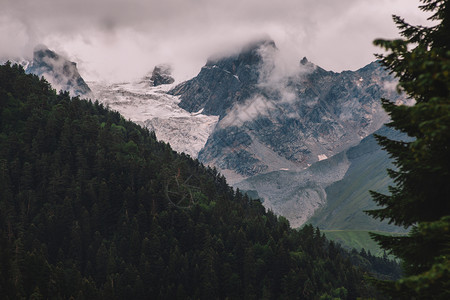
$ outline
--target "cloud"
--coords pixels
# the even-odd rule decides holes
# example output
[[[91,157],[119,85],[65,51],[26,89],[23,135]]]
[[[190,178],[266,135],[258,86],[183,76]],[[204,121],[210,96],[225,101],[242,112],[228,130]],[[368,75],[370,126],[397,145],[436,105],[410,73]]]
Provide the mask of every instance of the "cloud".
[[[0,15],[0,37],[2,41],[0,44],[0,59],[7,58],[20,58],[31,55],[30,54],[29,50],[32,49],[32,43],[34,43],[34,39],[30,35],[28,28],[23,23],[18,20],[5,15]]]
[[[239,104],[235,104],[230,112],[220,121],[219,126],[225,128],[231,126],[235,126],[240,127],[246,122],[252,121],[259,117],[264,116],[268,116],[271,111],[275,109],[274,103],[261,95],[257,95],[247,100],[246,99],[245,103]]]
[[[293,86],[290,85],[293,78],[297,78],[297,80],[311,73],[318,67],[308,61],[302,62],[297,58],[292,58],[284,52],[272,47],[269,45],[264,45],[259,48],[259,53],[262,57],[263,63],[260,68],[260,75],[258,85],[262,90],[273,96],[277,103],[282,105],[288,103],[292,103],[297,100],[297,96]]]
[[[0,16],[0,38],[5,42],[0,47],[0,56],[21,55],[30,54],[35,44],[42,43],[59,52],[64,52],[72,60],[77,61],[83,76],[88,79],[125,80],[142,75],[152,70],[153,66],[162,62],[173,63],[176,80],[183,80],[196,75],[208,57],[218,52],[225,53],[239,48],[248,41],[264,34],[270,35],[275,41],[287,65],[296,64],[301,57],[305,56],[320,66],[337,71],[358,68],[373,60],[372,53],[378,50],[372,46],[372,40],[379,37],[395,37],[397,30],[392,23],[390,15],[396,13],[415,23],[421,23],[425,18],[417,8],[419,0],[320,0],[286,0],[282,1],[260,0],[166,0],[162,1],[118,0],[21,0],[3,0]]]

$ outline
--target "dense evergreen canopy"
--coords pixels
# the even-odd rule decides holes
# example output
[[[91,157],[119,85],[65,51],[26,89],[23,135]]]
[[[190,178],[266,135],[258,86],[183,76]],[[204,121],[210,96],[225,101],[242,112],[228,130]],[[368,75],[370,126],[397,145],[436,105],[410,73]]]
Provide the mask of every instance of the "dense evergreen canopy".
[[[33,75],[26,75],[20,66],[7,64],[0,67],[0,294],[3,299],[125,299],[313,299],[338,297],[342,299],[354,299],[358,296],[374,296],[363,280],[364,272],[354,264],[364,266],[366,270],[378,270],[379,275],[396,273],[395,265],[385,259],[377,259],[365,253],[346,253],[310,225],[298,231],[291,229],[287,220],[266,211],[259,201],[251,200],[228,186],[223,176],[183,154],[174,153],[168,144],[157,141],[154,134],[124,119],[116,112],[109,111],[100,104],[69,97],[65,92],[56,93],[46,81]]]
[[[416,101],[413,106],[399,105],[383,99],[384,107],[391,117],[391,121],[388,125],[414,138],[409,142],[391,140],[385,137],[378,136],[379,142],[394,160],[397,170],[389,170],[389,174],[394,180],[395,186],[390,187],[390,196],[373,192],[374,200],[384,208],[368,212],[373,216],[382,220],[387,219],[396,224],[412,228],[409,235],[404,237],[385,237],[378,235],[373,236],[383,247],[403,260],[407,277],[395,283],[378,283],[396,299],[403,298],[450,299],[450,115],[450,1],[438,0],[422,0],[421,10],[432,13],[431,19],[435,24],[429,27],[412,26],[399,17],[393,17],[404,39],[394,40],[378,40],[374,42],[388,51],[386,55],[380,55],[383,64],[399,78],[399,89]]]

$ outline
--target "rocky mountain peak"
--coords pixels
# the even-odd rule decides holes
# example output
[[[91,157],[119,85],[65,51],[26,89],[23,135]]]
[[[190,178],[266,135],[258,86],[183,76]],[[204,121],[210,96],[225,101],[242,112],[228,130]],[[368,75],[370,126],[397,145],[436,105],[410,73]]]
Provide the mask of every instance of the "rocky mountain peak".
[[[270,69],[270,59],[277,50],[274,41],[265,39],[253,42],[243,47],[239,53],[227,57],[215,58],[210,58],[200,72],[196,77],[177,86],[169,92],[172,94],[181,96],[180,107],[190,112],[196,112],[202,109],[204,114],[218,116],[222,118],[231,107],[236,103],[240,103],[251,97],[260,90],[258,84],[260,80]]]
[[[153,86],[157,86],[165,84],[171,84],[175,81],[173,77],[172,76],[172,68],[170,65],[166,64],[162,64],[155,66],[152,72],[150,79],[152,81],[153,85]]]
[[[313,63],[309,61],[306,57],[304,57],[300,60],[299,65],[303,70],[311,71],[309,73],[317,69],[319,69],[323,70],[323,69],[317,66]]]
[[[396,81],[376,61],[359,70],[337,73],[323,69],[304,58],[299,61],[299,73],[277,81],[269,81],[272,71],[271,67],[277,50],[273,42],[261,42],[245,47],[239,54],[216,60],[210,60],[201,70],[198,76],[175,87],[170,93],[181,96],[179,106],[191,112],[196,112],[203,109],[203,113],[218,116],[220,120],[198,157],[202,162],[217,166],[227,177],[230,182],[239,179],[280,169],[301,170],[318,161],[332,156],[357,143],[363,138],[375,131],[388,119],[381,106],[379,99],[383,97],[396,100],[400,97],[391,87]]]
[[[216,57],[210,57],[207,62],[205,66],[211,66],[215,65],[227,68],[228,63],[233,63],[236,65],[246,65],[253,66],[257,65],[261,63],[264,57],[264,51],[270,50],[275,51],[277,50],[276,44],[273,40],[267,39],[264,39],[251,42],[242,47],[240,51],[237,53],[226,56]],[[230,68],[229,71],[233,71]]]
[[[72,95],[90,97],[92,93],[89,87],[79,73],[77,68],[77,64],[71,61],[42,45],[39,45],[35,47],[32,61],[26,69],[27,73],[32,73],[39,76],[43,76],[58,90],[64,90],[69,91]]]

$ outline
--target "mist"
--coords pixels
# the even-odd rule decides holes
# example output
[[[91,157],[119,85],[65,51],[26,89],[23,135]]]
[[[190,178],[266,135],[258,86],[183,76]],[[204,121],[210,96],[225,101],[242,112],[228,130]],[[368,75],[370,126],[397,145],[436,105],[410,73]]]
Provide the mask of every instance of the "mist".
[[[283,1],[255,0],[244,1],[194,0],[141,1],[105,0],[71,0],[65,1],[49,0],[31,1],[4,0],[0,14],[0,36],[4,42],[0,43],[0,58],[31,57],[34,46],[41,43],[77,62],[81,75],[87,80],[123,81],[136,79],[151,71],[156,64],[169,63],[173,66],[175,79],[179,82],[195,76],[209,57],[218,53],[224,55],[235,51],[251,40],[267,34],[276,42],[280,54],[277,59],[286,66],[295,65],[304,56],[321,67],[338,72],[347,69],[357,69],[374,60],[373,53],[380,51],[371,44],[375,38],[396,38],[398,32],[391,19],[392,14],[400,15],[413,24],[425,24],[426,18],[418,8],[419,0],[344,0],[340,1],[326,0],[287,0]]]

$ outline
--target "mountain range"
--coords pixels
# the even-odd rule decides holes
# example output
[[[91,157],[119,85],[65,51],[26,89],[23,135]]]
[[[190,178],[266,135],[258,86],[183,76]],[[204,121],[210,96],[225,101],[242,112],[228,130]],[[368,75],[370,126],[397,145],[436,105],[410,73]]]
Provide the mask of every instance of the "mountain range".
[[[219,116],[219,121],[204,147],[199,153],[199,161],[216,166],[234,186],[248,192],[255,197],[263,199],[265,207],[288,219],[295,228],[309,221],[325,229],[352,228],[365,224],[364,228],[375,230],[402,231],[397,227],[381,223],[366,216],[362,210],[375,207],[369,196],[368,189],[386,189],[388,183],[385,170],[390,164],[388,158],[374,140],[373,133],[380,129],[382,134],[396,134],[380,127],[389,120],[380,104],[380,99],[384,97],[399,103],[407,103],[407,99],[395,90],[396,80],[376,61],[358,70],[338,73],[327,71],[303,58],[299,62],[296,70],[286,75],[277,73],[276,56],[278,51],[273,41],[262,41],[247,46],[238,54],[229,57],[209,60],[196,77],[173,88],[169,93],[180,96],[179,106],[189,111],[203,110],[204,114]],[[338,194],[351,180],[355,180],[359,193]],[[364,159],[353,156],[362,149],[370,154]],[[339,223],[329,221],[337,216],[346,220]]]
[[[323,228],[332,229],[347,220],[347,228],[366,222],[370,218],[361,216],[360,208],[373,205],[368,194],[344,192],[349,181],[362,178],[360,174],[366,174],[364,184],[349,185],[361,191],[367,188],[386,188],[388,183],[383,171],[390,161],[373,141],[373,135],[388,119],[380,104],[380,98],[384,97],[400,103],[406,103],[406,99],[395,90],[396,80],[384,70],[377,61],[355,71],[332,72],[327,71],[304,58],[300,60],[294,70],[283,74],[277,64],[278,49],[272,40],[252,42],[232,56],[210,58],[195,78],[175,85],[168,65],[157,66],[141,80],[136,82],[109,84],[94,82],[85,83],[72,63],[50,50],[40,47],[35,52],[35,57],[25,70],[43,76],[77,95],[92,96],[133,121],[154,131],[159,139],[170,143],[175,150],[189,154],[203,163],[217,168],[232,185],[262,199],[264,206],[286,217],[295,228],[309,221]],[[398,231],[398,228],[372,221],[369,229]],[[378,155],[357,159],[353,154],[368,147]],[[369,160],[376,157],[378,161]]]
[[[366,278],[368,273],[379,279],[394,280],[400,277],[399,263],[374,256],[364,251],[348,251],[326,238],[320,230],[309,224],[295,231],[285,218],[265,209],[259,201],[251,199],[228,185],[223,175],[184,154],[173,151],[167,143],[157,141],[154,133],[126,119],[116,111],[112,111],[100,103],[72,97],[66,91],[57,92],[47,81],[26,73],[20,65],[8,63],[0,66],[0,294],[3,299],[287,299],[349,299],[366,298],[383,299]]]
[[[334,155],[356,144],[362,139],[381,127],[388,119],[380,104],[380,98],[385,97],[396,101],[402,98],[395,92],[395,80],[376,61],[356,71],[345,71],[341,73],[326,71],[310,62],[305,58],[300,61],[295,71],[287,76],[278,76],[275,63],[278,50],[273,41],[262,41],[250,45],[234,56],[208,61],[197,76],[175,87],[169,93],[180,96],[179,106],[191,112],[203,110],[203,114],[219,116],[219,122],[206,144],[199,154],[199,160],[205,163],[214,165],[225,174],[231,183],[259,174],[280,170],[301,170],[320,160]]]

